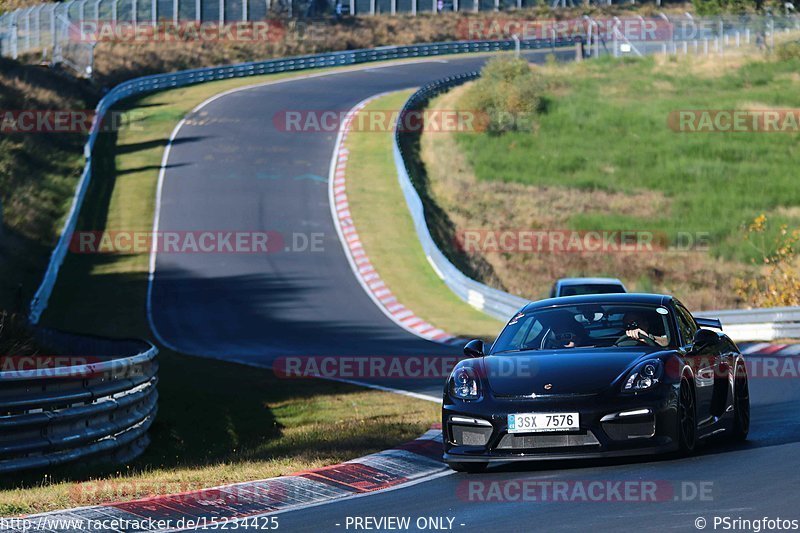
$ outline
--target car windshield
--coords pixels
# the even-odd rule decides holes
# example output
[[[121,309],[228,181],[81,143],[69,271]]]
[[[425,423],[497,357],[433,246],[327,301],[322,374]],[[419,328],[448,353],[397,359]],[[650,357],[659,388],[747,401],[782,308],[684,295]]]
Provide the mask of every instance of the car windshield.
[[[560,296],[568,296],[583,295],[598,294],[621,293],[625,292],[624,288],[618,284],[599,284],[573,284],[563,286],[560,291]]]
[[[510,353],[535,350],[552,350],[582,348],[629,347],[634,346],[673,347],[674,336],[670,327],[669,310],[664,306],[633,304],[593,304],[566,305],[531,311],[521,311],[511,319],[494,344],[491,354]]]

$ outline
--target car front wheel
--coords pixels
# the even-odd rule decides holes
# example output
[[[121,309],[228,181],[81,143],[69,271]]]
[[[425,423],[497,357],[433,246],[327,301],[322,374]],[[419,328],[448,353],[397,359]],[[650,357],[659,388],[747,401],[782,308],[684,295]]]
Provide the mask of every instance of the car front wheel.
[[[679,415],[679,425],[678,429],[679,435],[680,452],[685,455],[691,454],[694,450],[696,443],[696,430],[697,432],[695,397],[693,387],[688,379],[682,379],[680,386],[679,407],[678,411]]]
[[[745,364],[739,363],[736,368],[734,383],[734,419],[732,435],[732,439],[736,441],[742,441],[746,440],[749,432],[750,420],[750,411],[749,386]]]

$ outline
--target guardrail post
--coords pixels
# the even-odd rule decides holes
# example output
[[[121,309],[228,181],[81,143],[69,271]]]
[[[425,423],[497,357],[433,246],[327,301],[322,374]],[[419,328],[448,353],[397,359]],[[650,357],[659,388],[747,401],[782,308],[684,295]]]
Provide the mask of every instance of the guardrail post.
[[[370,15],[375,15],[376,11],[376,0],[370,0]]]
[[[173,0],[173,15],[172,19],[174,24],[177,26],[179,22],[179,0]]]
[[[391,15],[395,15],[396,13],[396,1],[398,0],[391,0],[390,5],[390,13]]]
[[[56,30],[55,19],[56,21],[55,14],[56,6],[55,4],[51,7],[50,12],[49,30],[50,32],[50,46],[54,48],[56,41]]]
[[[18,15],[15,11],[12,14],[11,30],[10,32],[11,50],[12,58],[16,60],[18,57]]]
[[[225,23],[225,0],[219,0],[219,24],[222,25]]]
[[[247,23],[248,19],[248,0],[242,0],[242,21]]]
[[[35,29],[36,27],[35,36],[35,46],[40,49],[42,45],[41,32],[41,19],[40,12],[45,8],[45,4],[43,4],[34,9],[35,15]]]
[[[769,26],[768,24],[769,29],[770,41],[770,50],[774,50],[775,44],[775,39],[774,41],[775,35],[774,20],[770,14]]]
[[[350,0],[350,15],[352,16],[356,14],[356,4],[355,0]],[[414,0],[415,3],[415,5],[417,0]]]
[[[131,7],[132,11],[131,16],[131,23],[135,26],[137,25],[138,21],[138,0],[131,0]]]
[[[473,11],[477,13],[478,11],[479,13],[479,0],[474,0],[473,3]]]
[[[195,20],[198,24],[202,22],[201,13],[201,0],[195,0]],[[268,8],[269,10],[269,5]]]
[[[418,0],[411,0],[411,14],[414,16],[418,15],[417,14],[417,8]],[[456,2],[458,1],[456,0],[455,0]]]
[[[31,9],[25,10],[25,52],[29,51],[31,48],[31,32],[30,15]]]
[[[157,0],[151,0],[151,17],[153,26],[155,27],[157,23],[158,19],[158,13]]]

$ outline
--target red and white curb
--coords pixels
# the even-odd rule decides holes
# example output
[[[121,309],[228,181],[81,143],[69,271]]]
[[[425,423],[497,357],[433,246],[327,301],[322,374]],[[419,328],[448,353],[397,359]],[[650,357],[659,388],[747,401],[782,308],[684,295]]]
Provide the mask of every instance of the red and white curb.
[[[102,520],[118,524],[162,524],[150,530],[173,531],[198,528],[207,525],[227,523],[314,506],[388,489],[400,488],[452,473],[442,461],[442,432],[438,429],[431,429],[419,438],[394,448],[337,465],[301,472],[288,476],[235,484],[189,492],[160,496],[134,501],[77,508],[23,517],[33,529],[39,523],[44,531],[91,530],[90,524],[97,524]]]
[[[751,343],[739,342],[738,345],[743,355],[748,356],[770,356],[789,357],[800,356],[800,343],[792,344],[779,344],[763,342],[764,343]]]
[[[347,194],[346,174],[349,152],[345,146],[345,142],[350,131],[354,116],[373,100],[388,93],[383,93],[371,97],[359,103],[345,115],[338,134],[331,163],[329,177],[329,197],[333,218],[346,255],[353,271],[363,288],[384,314],[401,327],[415,335],[431,341],[448,344],[461,340],[430,324],[399,302],[391,290],[382,279],[372,264],[364,248],[351,216]]]

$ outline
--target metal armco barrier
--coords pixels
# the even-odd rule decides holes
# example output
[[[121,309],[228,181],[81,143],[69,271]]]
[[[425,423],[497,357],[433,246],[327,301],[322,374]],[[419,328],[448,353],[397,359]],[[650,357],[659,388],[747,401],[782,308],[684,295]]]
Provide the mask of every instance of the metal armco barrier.
[[[800,338],[800,307],[784,307],[780,308],[767,308],[763,309],[706,311],[695,313],[697,317],[719,318],[727,334],[735,340],[759,340],[770,341],[791,338]]]
[[[56,362],[50,366],[40,364],[45,357],[8,357],[0,372],[0,473],[5,474],[22,470],[54,466],[79,460],[107,460],[115,462],[127,462],[140,454],[149,443],[147,432],[157,413],[157,348],[144,341],[118,341],[83,337],[52,331],[39,332],[42,342],[70,347],[68,355],[48,356]]]
[[[419,136],[420,132],[404,132],[397,128],[395,132],[394,149],[394,158],[401,187],[411,214],[418,237],[428,260],[438,275],[455,294],[475,308],[503,321],[507,320],[529,300],[490,287],[474,280],[465,275],[449,261],[433,240],[425,218],[424,205],[410,177],[410,169],[405,160],[401,147],[408,145],[405,141],[414,136]],[[425,86],[413,94],[407,101],[401,111],[401,116],[407,113],[422,110],[432,98],[457,86],[475,79],[480,75],[477,71],[467,74],[444,79]]]
[[[72,204],[59,239],[54,249],[44,278],[30,305],[29,321],[36,325],[47,306],[61,266],[67,254],[69,243],[75,230],[79,213],[91,179],[92,167],[92,153],[104,115],[117,103],[124,99],[158,91],[210,81],[329,67],[345,66],[373,62],[400,59],[429,57],[456,54],[506,51],[514,49],[514,42],[510,40],[500,41],[462,41],[404,46],[395,46],[294,57],[226,66],[205,68],[141,77],[121,83],[106,94],[97,105],[95,118],[84,151],[86,164],[76,189]],[[520,42],[523,50],[571,46],[575,40],[569,39],[555,41],[539,39]]]
[[[426,221],[423,202],[411,179],[413,171],[404,156],[412,156],[403,152],[403,148],[409,145],[409,138],[419,136],[421,132],[406,132],[396,128],[393,151],[398,178],[414,223],[418,238],[429,262],[443,282],[460,298],[475,308],[503,321],[507,320],[529,300],[488,286],[468,277],[452,264],[438,247],[432,237]],[[768,341],[785,338],[800,338],[800,306],[779,308],[743,310],[711,311],[694,313],[699,317],[719,318],[726,333],[735,341],[754,340],[764,340]],[[440,94],[478,77],[478,72],[448,78],[429,84],[411,95],[403,107],[401,114],[423,110],[430,100]]]

